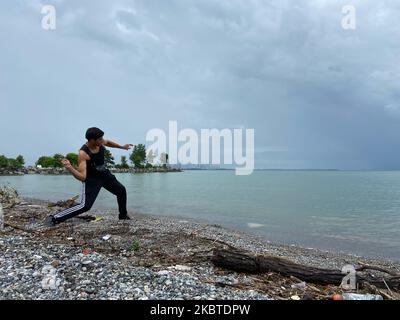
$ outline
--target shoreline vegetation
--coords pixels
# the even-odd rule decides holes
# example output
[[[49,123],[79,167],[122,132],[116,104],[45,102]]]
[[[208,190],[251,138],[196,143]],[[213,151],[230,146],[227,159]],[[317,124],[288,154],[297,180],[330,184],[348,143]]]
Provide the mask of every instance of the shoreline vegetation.
[[[29,167],[24,168],[16,169],[13,170],[7,169],[0,169],[0,176],[19,176],[32,174],[53,175],[70,175],[69,171],[63,168],[45,168]],[[133,173],[131,174],[140,173],[156,173],[183,172],[183,170],[179,168],[174,168],[169,166],[167,167],[162,167],[140,168],[134,168],[132,167],[127,169],[119,168],[108,168],[113,173]]]
[[[128,165],[128,160],[126,156],[121,156],[120,163],[116,163],[113,155],[107,148],[105,151],[104,159],[106,167],[113,173],[151,173],[155,172],[159,173],[170,172],[182,172],[182,169],[174,167],[168,165],[168,154],[163,152],[159,156],[158,160],[151,149],[148,153],[144,144],[139,144],[134,146],[132,153],[128,156],[132,166]],[[42,156],[35,162],[35,166],[25,166],[25,160],[23,156],[19,155],[15,158],[9,158],[0,154],[0,176],[6,176],[32,174],[41,174],[56,175],[71,174],[62,166],[62,160],[67,159],[74,167],[78,167],[78,154],[74,153],[69,153],[65,155],[56,153],[52,156]]]
[[[0,299],[132,299],[145,300],[152,299],[191,299],[224,300],[228,299],[327,300],[350,293],[378,295],[384,299],[400,299],[398,280],[400,272],[400,263],[382,259],[375,259],[327,251],[271,243],[262,237],[187,218],[144,215],[130,211],[133,221],[117,221],[117,212],[100,209],[90,212],[88,216],[74,218],[53,228],[45,228],[42,224],[43,219],[51,213],[72,205],[74,200],[59,201],[55,203],[40,200],[21,198],[10,188],[4,187],[0,192],[0,198],[4,211],[4,230],[0,231]],[[348,290],[342,289],[336,279],[332,280],[333,274],[340,277],[343,266],[351,264],[357,269],[358,289]],[[364,280],[373,278],[373,283]],[[278,269],[273,265],[278,261]]]

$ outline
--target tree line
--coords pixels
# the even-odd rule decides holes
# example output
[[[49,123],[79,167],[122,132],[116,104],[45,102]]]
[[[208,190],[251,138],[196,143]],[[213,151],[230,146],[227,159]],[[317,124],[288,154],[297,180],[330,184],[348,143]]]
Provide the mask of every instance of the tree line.
[[[136,168],[151,168],[156,157],[152,151],[146,153],[146,148],[144,144],[139,144],[134,146],[133,150],[129,157],[132,166]],[[63,166],[61,162],[62,159],[68,159],[73,166],[78,166],[78,154],[74,153],[69,153],[65,155],[57,153],[52,156],[42,156],[35,162],[36,166],[40,166],[44,168],[62,168]],[[14,159],[0,155],[0,169],[19,169],[24,167],[25,161],[21,155]],[[107,148],[105,151],[105,164],[110,167],[114,167],[118,169],[126,169],[130,168],[127,157],[125,156],[121,156],[120,163],[116,164],[115,159],[111,152]],[[168,157],[166,153],[161,153],[159,160],[160,165],[166,166],[168,161]]]
[[[0,155],[0,169],[8,169],[13,170],[20,169],[24,167],[25,163],[24,157],[21,155],[19,155],[15,158],[7,158],[6,156],[2,155]]]

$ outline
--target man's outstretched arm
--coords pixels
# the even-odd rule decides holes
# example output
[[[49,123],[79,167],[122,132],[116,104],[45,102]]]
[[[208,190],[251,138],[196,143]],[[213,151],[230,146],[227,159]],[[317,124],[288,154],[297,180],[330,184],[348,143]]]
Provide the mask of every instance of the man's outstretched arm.
[[[84,151],[80,150],[78,157],[78,167],[76,170],[67,159],[62,160],[62,163],[67,170],[78,180],[82,181],[83,183],[86,179],[87,174],[86,161],[87,159],[88,161],[88,157],[87,155]]]
[[[130,148],[134,146],[135,145],[131,144],[120,145],[112,141],[108,140],[104,140],[104,142],[103,144],[108,147],[122,149],[127,150],[132,149]]]

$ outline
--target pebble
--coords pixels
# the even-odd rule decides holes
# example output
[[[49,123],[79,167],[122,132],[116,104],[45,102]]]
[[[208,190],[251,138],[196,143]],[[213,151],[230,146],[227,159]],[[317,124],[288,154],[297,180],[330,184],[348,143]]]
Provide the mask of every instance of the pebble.
[[[291,288],[294,289],[305,290],[306,288],[306,284],[305,282],[301,282],[296,284],[291,285]]]
[[[173,269],[179,271],[191,271],[192,269],[191,267],[182,265],[174,265],[176,266],[168,267],[168,269]]]
[[[95,292],[95,288],[91,287],[86,287],[85,290],[85,292],[89,294],[93,294]]]

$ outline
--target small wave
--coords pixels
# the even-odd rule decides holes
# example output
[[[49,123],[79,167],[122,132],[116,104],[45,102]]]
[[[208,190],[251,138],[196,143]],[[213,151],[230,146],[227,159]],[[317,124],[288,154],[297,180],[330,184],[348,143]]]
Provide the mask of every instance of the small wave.
[[[247,226],[250,228],[260,228],[264,226],[263,224],[253,223],[247,223]]]

